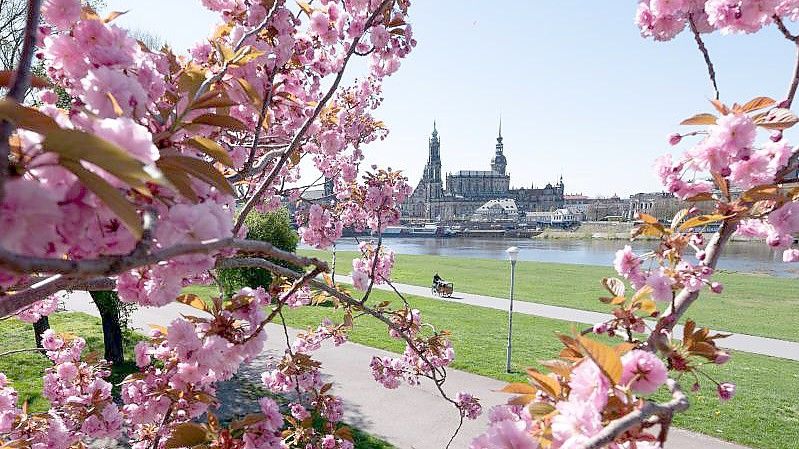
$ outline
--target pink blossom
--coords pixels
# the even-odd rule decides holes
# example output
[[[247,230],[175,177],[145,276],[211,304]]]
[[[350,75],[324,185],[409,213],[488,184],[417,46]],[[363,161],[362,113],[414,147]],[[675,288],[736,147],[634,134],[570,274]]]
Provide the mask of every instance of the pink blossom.
[[[529,425],[526,421],[502,420],[491,424],[487,432],[479,436],[471,442],[469,449],[539,449],[538,441],[531,437]]]
[[[102,119],[95,122],[93,130],[95,135],[111,142],[126,150],[135,158],[146,164],[150,164],[159,158],[159,152],[157,148],[153,143],[153,137],[147,128],[127,117],[120,117],[118,118],[112,118]]]
[[[656,356],[648,351],[638,350],[632,350],[622,357],[623,370],[622,379],[622,384],[629,384],[634,391],[645,394],[653,393],[667,380],[667,371],[663,362]]]
[[[77,22],[80,17],[81,9],[81,5],[80,0],[45,0],[42,5],[41,13],[44,20],[63,30],[69,29]]]
[[[646,285],[652,288],[652,298],[656,301],[671,301],[673,298],[673,294],[672,285],[674,284],[674,280],[670,276],[666,275],[662,269],[652,272],[646,279]]]
[[[459,392],[456,396],[457,407],[459,408],[461,415],[469,419],[476,419],[482,414],[482,407],[480,404],[478,399],[466,392]]]
[[[645,278],[641,270],[641,260],[638,256],[634,254],[630,245],[626,245],[622,250],[617,250],[614,261],[614,266],[618,274],[631,281],[636,288],[642,286],[645,281]]]
[[[571,399],[569,400],[560,402],[555,406],[559,413],[552,419],[552,423],[553,447],[561,449],[575,449],[579,448],[592,436],[601,431],[602,425],[600,412],[593,404]]]
[[[573,369],[569,385],[571,389],[570,398],[584,402],[589,402],[598,410],[603,409],[607,402],[610,385],[608,380],[595,363],[591,360],[585,359]]]
[[[90,69],[87,76],[82,81],[83,92],[80,96],[81,100],[86,104],[90,111],[103,117],[116,117],[113,104],[109,98],[109,94],[113,96],[124,114],[139,115],[143,113],[149,101],[147,94],[138,81],[120,71],[101,66],[95,69]]]
[[[798,262],[799,262],[799,249],[793,248],[792,248],[784,250],[782,257],[783,255],[783,262],[789,263]]]

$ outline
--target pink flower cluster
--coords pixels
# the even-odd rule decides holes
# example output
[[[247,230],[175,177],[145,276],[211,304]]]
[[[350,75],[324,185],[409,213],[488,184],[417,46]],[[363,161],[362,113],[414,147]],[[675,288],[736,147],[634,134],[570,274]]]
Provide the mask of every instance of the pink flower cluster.
[[[66,449],[86,438],[115,438],[120,435],[124,418],[111,396],[111,384],[104,380],[110,373],[105,364],[91,365],[80,360],[86,344],[82,338],[76,338],[67,342],[52,330],[47,330],[42,336],[42,343],[53,366],[45,370],[43,380],[43,393],[52,406],[48,413],[26,415],[18,408],[16,391],[7,386],[6,377],[0,373],[0,434],[5,441],[24,441],[32,447],[44,447],[56,449]]]
[[[352,274],[353,284],[358,290],[366,291],[371,283],[379,285],[390,281],[391,271],[394,264],[394,252],[386,247],[382,246],[375,248],[373,244],[365,242],[361,242],[358,247],[363,257],[352,260]]]
[[[705,173],[714,173],[730,179],[732,186],[747,190],[756,186],[774,183],[776,175],[787,163],[795,149],[781,139],[775,142],[771,140],[759,148],[755,145],[756,127],[751,117],[745,114],[729,113],[718,118],[717,123],[708,127],[707,136],[702,141],[686,152],[680,161],[673,163],[670,155],[666,155],[657,160],[656,171],[662,182],[669,190],[682,199],[686,199],[701,193],[709,193],[712,189],[712,184],[702,181],[685,181],[686,172],[691,171],[698,174]]]
[[[795,0],[640,0],[636,13],[635,20],[643,36],[663,41],[671,39],[684,30],[692,20],[698,32],[707,33],[717,30],[724,34],[735,33],[753,33],[772,23],[774,15],[796,21],[799,16],[799,3]]]
[[[337,239],[341,237],[343,230],[343,223],[339,220],[334,219],[330,211],[319,204],[312,204],[308,211],[306,224],[300,227],[298,231],[303,242],[316,248],[324,249],[330,247]]]
[[[788,202],[771,212],[763,219],[751,219],[741,222],[737,230],[737,234],[749,237],[764,238],[767,244],[772,248],[776,250],[783,250],[783,260],[786,262],[795,262],[799,261],[799,250],[790,247],[793,243],[794,237],[799,231],[799,203],[795,202]]]
[[[229,379],[236,373],[242,363],[246,363],[262,351],[267,335],[258,328],[263,318],[263,308],[269,304],[271,299],[263,290],[244,289],[236,295],[236,308],[215,311],[211,318],[175,319],[167,328],[165,334],[157,329],[152,332],[150,343],[139,343],[136,347],[136,361],[143,373],[126,382],[122,387],[123,411],[129,426],[132,439],[137,441],[135,448],[149,447],[154,439],[168,435],[172,427],[167,426],[153,433],[153,426],[159,427],[165,416],[170,415],[175,423],[185,422],[204,414],[213,402],[216,382]],[[237,319],[242,319],[246,325],[233,325]]]
[[[532,437],[532,432],[536,425],[526,407],[518,406],[494,406],[489,413],[489,429],[471,442],[469,449],[536,449],[540,447],[537,440]]]

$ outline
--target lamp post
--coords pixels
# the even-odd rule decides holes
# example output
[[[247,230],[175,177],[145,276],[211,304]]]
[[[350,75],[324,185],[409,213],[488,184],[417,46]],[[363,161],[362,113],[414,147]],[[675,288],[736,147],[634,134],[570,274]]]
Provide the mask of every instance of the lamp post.
[[[511,264],[510,296],[509,308],[508,323],[507,357],[506,360],[506,370],[509,374],[511,371],[512,338],[512,328],[513,306],[514,293],[515,273],[515,267],[519,252],[519,247],[514,246],[507,249],[506,252]]]

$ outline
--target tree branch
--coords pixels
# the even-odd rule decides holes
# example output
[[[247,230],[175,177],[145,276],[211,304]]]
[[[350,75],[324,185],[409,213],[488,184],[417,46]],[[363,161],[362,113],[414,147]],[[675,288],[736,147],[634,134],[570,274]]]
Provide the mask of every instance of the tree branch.
[[[6,98],[16,102],[21,103],[30,85],[31,77],[31,65],[35,49],[37,28],[39,23],[40,11],[42,0],[28,0],[26,24],[22,50],[18,65],[12,76],[13,80]],[[15,127],[11,122],[3,121],[0,125],[0,204],[4,197],[4,183],[10,172],[9,154],[10,148],[8,140]]]
[[[661,425],[668,425],[672,417],[675,413],[687,410],[690,404],[687,397],[681,389],[678,383],[672,379],[667,379],[667,386],[672,394],[672,400],[665,403],[646,402],[641,408],[611,422],[582,446],[582,449],[600,449],[612,442],[618,437],[634,426],[643,424],[646,420],[655,415],[660,418]]]
[[[698,47],[703,56],[705,63],[707,67],[709,76],[715,92],[715,98],[717,101],[720,97],[719,89],[717,84],[715,70],[708,51],[701,37],[694,20],[693,14],[688,14],[690,28],[693,34]]]
[[[261,254],[300,266],[315,265],[327,272],[327,263],[318,259],[300,256],[280,249],[266,242],[230,238],[212,239],[197,243],[181,244],[145,254],[101,257],[96,259],[78,260],[68,260],[36,257],[19,254],[0,248],[0,267],[8,271],[21,274],[36,273],[62,274],[74,277],[105,276],[112,276],[131,269],[172,259],[183,255],[212,252],[224,249],[230,249]]]
[[[699,291],[690,292],[687,288],[683,288],[674,300],[673,304],[667,309],[657,323],[654,330],[650,335],[647,341],[647,345],[652,349],[657,349],[667,354],[670,350],[668,339],[668,335],[673,329],[687,309],[695,302],[699,295]],[[717,232],[707,246],[706,252],[705,265],[715,270],[723,248],[736,229],[737,221],[724,221]]]
[[[311,115],[305,122],[294,138],[289,146],[284,152],[270,173],[258,188],[255,193],[245,204],[240,213],[237,221],[233,229],[235,234],[241,227],[247,216],[259,201],[272,184],[275,178],[297,148],[304,137],[307,131],[333,96],[339,85],[344,75],[348,63],[365,32],[370,28],[377,17],[392,0],[383,0],[364,24],[364,33],[356,37],[351,44],[342,63],[342,67],[338,72],[332,84],[326,93],[319,102]]]

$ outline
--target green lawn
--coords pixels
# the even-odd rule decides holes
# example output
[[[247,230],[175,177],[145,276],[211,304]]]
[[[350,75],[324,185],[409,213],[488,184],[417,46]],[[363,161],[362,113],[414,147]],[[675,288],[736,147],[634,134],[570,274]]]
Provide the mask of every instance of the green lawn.
[[[41,395],[43,370],[52,365],[44,355],[31,352],[26,352],[6,356],[0,359],[0,372],[5,373],[19,395],[19,405],[28,400],[30,410],[35,412],[47,410],[48,406],[47,400]],[[102,325],[99,319],[82,313],[70,313],[55,313],[49,317],[51,327],[57,332],[67,332],[84,338],[88,346],[83,355],[93,352],[103,353]],[[31,325],[16,319],[11,319],[0,322],[0,353],[16,349],[35,348],[33,329]],[[356,449],[395,449],[392,445],[352,427]],[[126,376],[137,369],[131,360],[122,365],[114,368],[110,382],[117,384]],[[127,357],[132,358],[134,344],[144,337],[134,333],[128,333],[125,337],[125,353]]]
[[[48,408],[47,400],[41,395],[43,370],[52,364],[42,353],[25,352],[6,356],[0,359],[0,372],[5,373],[12,385],[19,393],[18,403],[22,404],[28,400],[31,411],[42,411]],[[103,350],[103,341],[101,321],[84,313],[55,313],[49,317],[51,328],[58,332],[70,333],[85,338],[87,346],[83,356],[96,351],[102,358]],[[0,322],[0,352],[5,352],[10,350],[31,348],[36,347],[32,325],[16,319],[10,319]],[[133,347],[141,337],[130,332],[125,338],[125,354],[130,358],[125,364],[113,367],[111,382],[116,384],[137,368],[132,361]]]
[[[720,403],[715,394],[715,387],[709,382],[705,382],[703,390],[691,396],[692,405],[688,412],[677,417],[674,423],[678,426],[756,448],[771,449],[795,449],[799,434],[799,363],[781,359],[734,351],[732,360],[724,366],[709,365],[708,373],[719,381],[729,381],[738,384],[738,393],[734,399],[726,403]],[[412,296],[407,296],[412,306],[420,309],[426,322],[451,331],[453,343],[457,353],[453,367],[459,369],[507,381],[524,381],[523,368],[537,365],[536,361],[554,358],[561,347],[559,341],[553,337],[556,332],[570,333],[574,324],[563,321],[520,315],[514,316],[514,344],[513,363],[516,374],[504,373],[507,315],[501,311]],[[399,341],[389,338],[383,324],[368,318],[358,319],[350,337],[352,341],[374,347],[402,353],[404,346]],[[300,328],[315,327],[324,316],[340,320],[342,314],[330,307],[319,306],[285,311],[289,326]],[[370,301],[399,301],[388,292],[376,291]],[[211,286],[193,292],[217,294]]]
[[[687,315],[700,324],[716,329],[795,341],[799,340],[799,280],[757,275],[718,273],[716,279],[725,285],[724,292],[720,295],[704,292]],[[599,283],[603,277],[616,276],[611,267],[519,261],[517,265],[515,294],[517,299],[594,311],[609,312],[610,308],[596,299],[606,293]],[[454,282],[456,291],[500,297],[507,297],[509,280],[509,263],[505,261],[484,259],[410,255],[398,254],[391,279],[401,283],[426,286],[430,284],[433,273],[437,272],[445,279]],[[350,274],[354,252],[337,252],[338,273]],[[300,254],[330,259],[330,252],[299,250]]]

